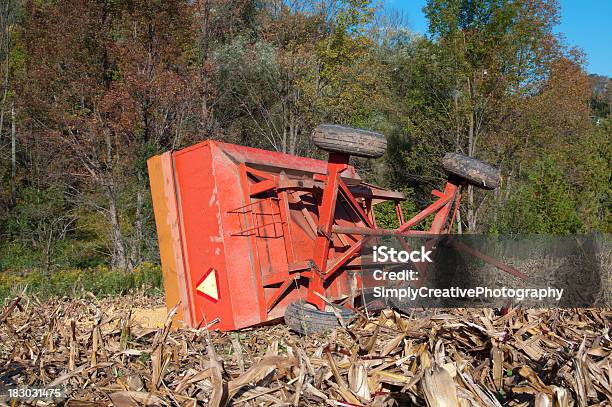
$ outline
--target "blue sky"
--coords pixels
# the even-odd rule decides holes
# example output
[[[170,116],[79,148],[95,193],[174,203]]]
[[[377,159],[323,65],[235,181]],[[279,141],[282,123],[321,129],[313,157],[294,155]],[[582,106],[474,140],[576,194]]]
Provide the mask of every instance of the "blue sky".
[[[587,61],[586,71],[588,72],[612,77],[612,0],[560,0],[561,8],[561,24],[556,28],[556,32],[561,33],[565,36],[567,44],[581,48],[586,53]],[[427,22],[421,10],[426,2],[425,0],[382,0],[386,8],[401,11],[409,28],[420,33],[425,33],[427,29]]]

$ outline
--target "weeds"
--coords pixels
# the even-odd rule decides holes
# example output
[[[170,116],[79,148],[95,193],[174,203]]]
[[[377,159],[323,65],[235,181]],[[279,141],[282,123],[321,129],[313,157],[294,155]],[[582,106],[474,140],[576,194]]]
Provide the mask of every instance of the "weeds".
[[[6,273],[0,274],[0,301],[24,291],[43,299],[55,296],[62,296],[79,297],[86,293],[91,293],[98,297],[102,297],[125,294],[133,290],[142,288],[147,295],[162,295],[162,274],[159,266],[151,263],[144,263],[133,271],[121,270],[113,270],[104,265],[89,269],[67,269],[48,273],[41,270],[36,270],[23,274],[14,274]]]

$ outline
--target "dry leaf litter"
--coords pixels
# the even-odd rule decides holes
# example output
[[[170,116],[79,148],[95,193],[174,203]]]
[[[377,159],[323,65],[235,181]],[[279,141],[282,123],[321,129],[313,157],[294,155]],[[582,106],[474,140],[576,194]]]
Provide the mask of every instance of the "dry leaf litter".
[[[227,333],[215,332],[214,328],[170,330],[170,318],[151,317],[154,323],[142,322],[147,309],[159,309],[161,300],[137,295],[118,299],[56,299],[43,302],[26,297],[7,300],[0,314],[0,386],[62,388],[66,397],[60,401],[28,400],[22,402],[34,405],[99,406],[326,406],[393,406],[416,405],[439,406],[575,406],[612,405],[612,365],[610,331],[612,313],[611,309],[533,310],[511,308],[503,315],[491,309],[442,310],[406,315],[388,309],[369,317],[363,314],[343,328],[324,334],[298,336],[282,324]],[[11,402],[4,397],[0,401],[4,405]]]

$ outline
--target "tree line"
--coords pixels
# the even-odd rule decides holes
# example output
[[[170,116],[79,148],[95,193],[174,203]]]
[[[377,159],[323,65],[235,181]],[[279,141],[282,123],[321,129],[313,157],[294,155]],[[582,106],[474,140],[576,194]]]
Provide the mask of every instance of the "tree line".
[[[493,194],[469,188],[456,223],[459,231],[474,233],[579,233],[610,230],[611,78],[585,74],[583,52],[569,45],[553,30],[560,20],[557,0],[428,0],[424,10],[430,29],[421,36],[407,29],[401,15],[386,12],[370,0],[2,0],[0,16],[0,270],[17,272],[34,269],[89,268],[101,264],[128,270],[158,257],[145,160],[156,153],[186,146],[203,139],[214,139],[299,155],[321,157],[308,138],[315,125],[330,122],[384,132],[389,141],[388,154],[376,161],[354,160],[365,179],[405,192],[409,198],[405,210],[409,213],[424,207],[445,176],[438,165],[444,152],[456,151],[485,160],[501,168],[502,184]],[[379,209],[381,220],[392,226],[384,206]]]

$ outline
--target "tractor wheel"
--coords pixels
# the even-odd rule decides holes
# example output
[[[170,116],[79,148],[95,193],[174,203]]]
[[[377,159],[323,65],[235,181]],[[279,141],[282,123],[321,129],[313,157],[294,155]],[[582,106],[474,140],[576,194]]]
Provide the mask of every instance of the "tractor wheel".
[[[383,155],[386,150],[386,139],[384,135],[375,132],[337,125],[325,124],[316,127],[312,135],[312,140],[316,146],[326,151],[331,152],[345,153],[350,155],[369,158],[377,158]]]
[[[445,171],[451,174],[467,180],[471,184],[478,187],[491,190],[498,187],[500,175],[498,169],[477,159],[457,153],[446,153],[442,161],[442,164]]]
[[[286,310],[284,318],[287,325],[295,332],[305,335],[333,330],[341,325],[335,313],[331,311],[320,311],[314,306],[303,301],[290,303]],[[355,312],[343,307],[335,307],[346,324],[351,318],[355,316]]]

